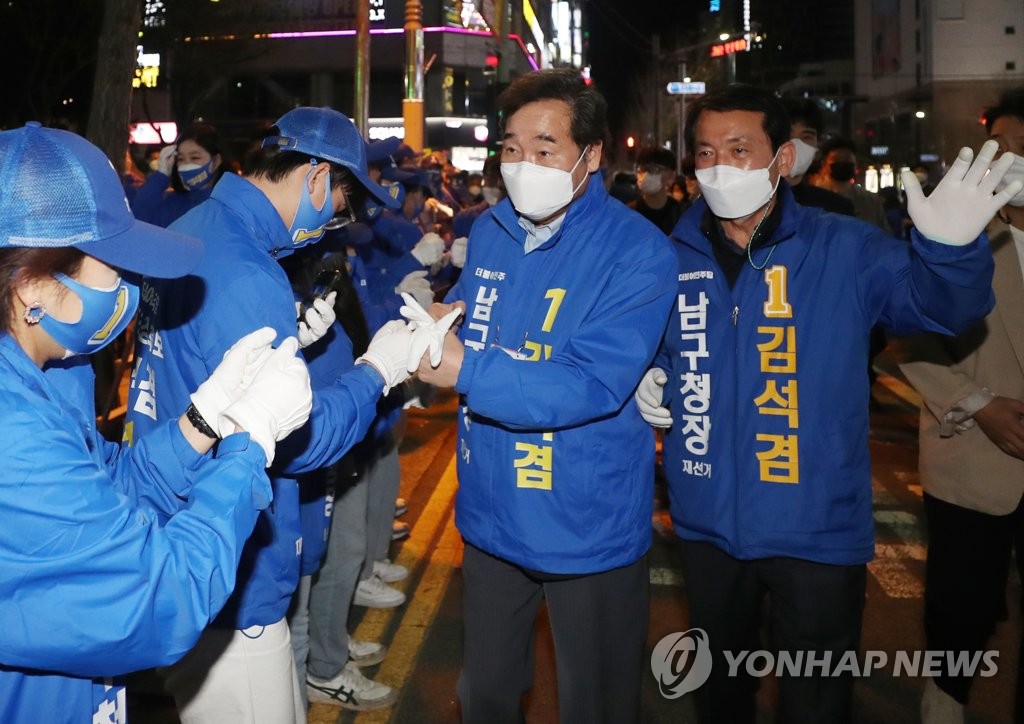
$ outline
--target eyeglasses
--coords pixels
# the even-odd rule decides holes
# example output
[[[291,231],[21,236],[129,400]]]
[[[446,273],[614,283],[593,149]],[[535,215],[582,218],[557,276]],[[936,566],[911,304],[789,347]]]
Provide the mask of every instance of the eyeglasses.
[[[335,215],[325,224],[324,229],[330,231],[340,229],[356,221],[355,213],[343,188],[340,188],[343,198],[345,213],[340,213]]]

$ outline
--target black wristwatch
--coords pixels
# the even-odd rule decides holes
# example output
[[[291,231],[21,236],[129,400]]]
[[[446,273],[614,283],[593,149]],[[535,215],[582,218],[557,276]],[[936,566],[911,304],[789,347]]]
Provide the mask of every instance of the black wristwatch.
[[[220,436],[210,426],[195,406],[194,404],[190,404],[186,411],[186,416],[190,423],[195,427],[198,432],[207,437],[218,440]]]

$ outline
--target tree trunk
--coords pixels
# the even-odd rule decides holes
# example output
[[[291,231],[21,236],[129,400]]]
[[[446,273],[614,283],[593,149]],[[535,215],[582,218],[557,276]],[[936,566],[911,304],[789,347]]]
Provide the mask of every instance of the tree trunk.
[[[137,41],[142,18],[142,0],[104,0],[104,17],[98,45],[98,57],[86,137],[107,154],[119,174],[123,173],[128,140],[132,84],[137,62]]]

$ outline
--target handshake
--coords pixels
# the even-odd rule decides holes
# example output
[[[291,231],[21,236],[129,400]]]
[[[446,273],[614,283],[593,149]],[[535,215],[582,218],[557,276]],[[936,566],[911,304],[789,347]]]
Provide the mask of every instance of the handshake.
[[[277,443],[306,422],[312,410],[312,393],[309,374],[304,361],[296,354],[301,342],[295,337],[288,337],[276,349],[271,346],[276,336],[274,328],[264,327],[241,338],[225,354],[222,361],[209,377],[191,396],[192,405],[202,419],[196,424],[201,431],[207,427],[218,439],[238,431],[245,431],[265,451],[267,468],[273,461]],[[385,395],[415,372],[427,354],[433,368],[440,365],[446,334],[462,311],[458,307],[436,321],[407,293],[401,311],[410,322],[395,320],[387,323],[377,332],[366,351],[355,363],[371,365],[383,378]]]
[[[429,354],[430,367],[436,368],[440,365],[447,335],[454,322],[462,313],[462,308],[455,308],[435,321],[410,293],[401,293],[405,304],[399,311],[409,321],[393,320],[384,325],[375,335],[367,350],[356,362],[368,364],[374,367],[384,380],[384,394],[387,395],[391,388],[400,384],[419,369],[424,357]]]

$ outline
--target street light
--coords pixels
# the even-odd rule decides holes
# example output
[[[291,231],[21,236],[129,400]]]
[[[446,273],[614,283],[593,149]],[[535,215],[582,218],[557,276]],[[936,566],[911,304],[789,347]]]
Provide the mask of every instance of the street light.
[[[915,112],[915,117],[919,119],[923,119],[927,116],[926,115],[925,111],[921,110],[919,110]]]

